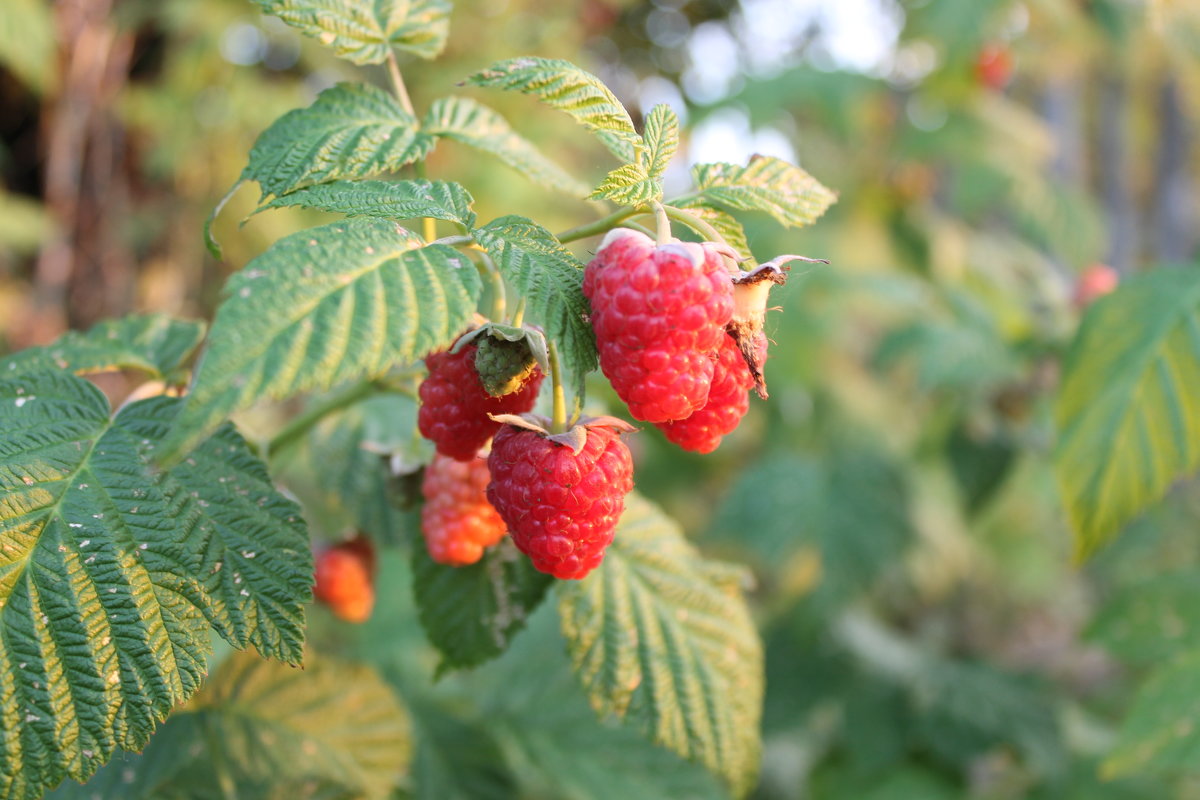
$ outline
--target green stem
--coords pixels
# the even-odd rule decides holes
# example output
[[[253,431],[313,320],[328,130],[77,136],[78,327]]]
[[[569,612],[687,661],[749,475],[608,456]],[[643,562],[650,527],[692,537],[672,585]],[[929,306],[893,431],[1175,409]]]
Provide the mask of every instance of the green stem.
[[[348,386],[330,395],[320,402],[307,409],[295,417],[268,441],[265,455],[269,457],[305,434],[328,415],[358,402],[386,388],[381,383],[371,380],[364,380]]]
[[[645,212],[645,208],[625,208],[594,222],[568,229],[555,236],[562,244],[602,234],[626,219]]]
[[[451,246],[470,245],[475,244],[475,239],[469,235],[452,235],[429,241],[433,244],[439,244]]]
[[[480,252],[480,261],[486,266],[492,285],[493,297],[492,320],[498,322],[503,321],[506,313],[506,306],[507,296],[506,287],[503,277],[494,262],[486,252]]]
[[[672,240],[669,218],[665,208],[661,202],[656,201],[652,201],[651,205],[654,211],[656,222],[656,242],[659,246],[667,244]]]
[[[699,232],[712,241],[727,245],[728,243],[718,230],[706,221],[682,209],[667,205],[663,207],[665,214],[669,217],[679,221]]]
[[[387,65],[394,91],[401,105],[411,116],[416,117],[415,111],[404,82],[394,51],[389,48],[387,56]]]
[[[561,378],[560,363],[556,343],[550,339],[548,343],[548,356],[551,373],[553,400],[551,427],[551,433],[562,433],[566,431],[567,416],[564,387]]]
[[[511,321],[511,325],[514,327],[520,328],[523,322],[523,316],[525,309],[525,298],[521,297],[518,302]]]

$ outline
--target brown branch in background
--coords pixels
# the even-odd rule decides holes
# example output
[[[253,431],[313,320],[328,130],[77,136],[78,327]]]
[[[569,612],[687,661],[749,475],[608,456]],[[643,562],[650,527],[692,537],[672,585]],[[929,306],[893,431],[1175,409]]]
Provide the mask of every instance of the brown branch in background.
[[[111,0],[59,0],[54,8],[60,51],[62,80],[55,96],[47,99],[48,112],[42,129],[45,205],[55,224],[55,233],[39,252],[34,271],[31,298],[24,323],[14,333],[14,345],[23,346],[45,342],[72,324],[84,326],[101,317],[123,311],[131,277],[130,253],[120,240],[121,226],[112,223],[127,211],[128,203],[123,167],[123,133],[113,114],[114,99],[126,82],[133,42],[129,34],[118,31],[110,18]]]
[[[1189,151],[1191,139],[1188,122],[1182,107],[1178,84],[1174,77],[1168,76],[1162,83],[1159,99],[1159,147],[1156,161],[1153,214],[1153,230],[1156,258],[1163,263],[1182,263],[1190,257],[1196,241],[1192,228],[1194,202],[1189,165]]]
[[[1099,91],[1099,112],[1097,146],[1097,161],[1103,206],[1108,223],[1109,243],[1106,262],[1125,276],[1131,271],[1137,250],[1137,214],[1130,186],[1129,165],[1128,121],[1130,104],[1127,84],[1124,78],[1111,75],[1102,80]]]

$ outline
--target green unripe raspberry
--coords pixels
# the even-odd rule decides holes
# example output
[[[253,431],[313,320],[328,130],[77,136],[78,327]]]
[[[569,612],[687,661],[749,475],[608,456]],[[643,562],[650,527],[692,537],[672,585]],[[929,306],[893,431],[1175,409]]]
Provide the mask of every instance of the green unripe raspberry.
[[[498,397],[510,394],[520,389],[536,367],[536,361],[525,339],[513,342],[487,335],[479,336],[475,362],[476,368],[484,388],[491,396]]]

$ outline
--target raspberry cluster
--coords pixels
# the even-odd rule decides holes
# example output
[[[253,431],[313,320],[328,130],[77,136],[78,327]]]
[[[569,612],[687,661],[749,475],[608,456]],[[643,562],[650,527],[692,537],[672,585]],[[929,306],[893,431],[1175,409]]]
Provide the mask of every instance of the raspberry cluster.
[[[487,461],[478,455],[466,463],[437,453],[426,468],[422,485],[422,493],[425,499],[421,515],[421,528],[429,554],[434,561],[453,566],[463,566],[479,561],[485,549],[499,542],[507,532],[504,522],[487,498],[486,491],[490,478]]]
[[[437,454],[425,471],[422,529],[432,559],[456,567],[479,561],[485,548],[499,541],[507,531],[537,569],[563,579],[581,579],[600,564],[624,508],[624,497],[633,487],[631,454],[620,436],[633,428],[615,418],[585,418],[563,431],[563,395],[556,394],[556,425],[530,414],[543,378],[542,366],[553,367],[543,335],[536,329],[489,323],[465,335],[451,351],[427,356],[429,375],[420,388],[419,430],[436,444]],[[748,409],[751,389],[766,397],[762,372],[767,342],[762,326],[770,286],[783,282],[785,255],[745,273],[726,268],[727,246],[669,241],[661,245],[638,231],[620,228],[610,232],[585,270],[582,289],[589,301],[601,369],[634,417],[656,425],[670,441],[687,450],[708,454],[738,425]],[[491,438],[492,444],[486,463],[476,454]]]

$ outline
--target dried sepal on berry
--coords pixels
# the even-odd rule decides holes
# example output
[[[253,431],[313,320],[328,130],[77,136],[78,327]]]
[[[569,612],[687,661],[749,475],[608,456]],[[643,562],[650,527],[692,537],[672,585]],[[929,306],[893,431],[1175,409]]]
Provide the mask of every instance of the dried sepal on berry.
[[[788,262],[796,260],[828,264],[827,260],[810,258],[796,255],[781,255],[750,270],[737,273],[732,277],[733,287],[734,311],[727,329],[737,343],[754,380],[754,388],[759,397],[765,400],[768,396],[763,370],[766,357],[767,341],[763,328],[770,289],[787,281]]]

